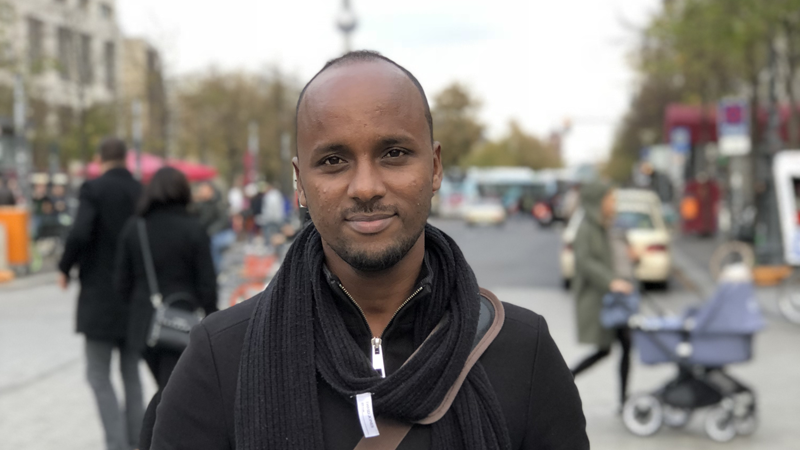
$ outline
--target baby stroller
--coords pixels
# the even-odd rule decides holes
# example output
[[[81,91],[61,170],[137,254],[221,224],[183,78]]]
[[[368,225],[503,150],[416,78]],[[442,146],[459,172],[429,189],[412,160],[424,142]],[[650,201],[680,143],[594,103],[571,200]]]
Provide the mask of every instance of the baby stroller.
[[[751,389],[727,373],[724,366],[751,360],[753,335],[763,328],[764,324],[747,266],[741,265],[728,267],[722,275],[718,287],[710,299],[698,307],[689,308],[679,317],[655,317],[633,316],[630,321],[635,346],[638,350],[642,363],[649,365],[671,363],[677,366],[677,376],[655,392],[633,396],[624,403],[622,415],[624,423],[631,433],[641,436],[649,436],[658,431],[663,424],[677,428],[687,424],[696,409],[709,407],[704,423],[706,432],[714,441],[727,442],[737,435],[748,435],[754,432],[757,425],[755,394]]]

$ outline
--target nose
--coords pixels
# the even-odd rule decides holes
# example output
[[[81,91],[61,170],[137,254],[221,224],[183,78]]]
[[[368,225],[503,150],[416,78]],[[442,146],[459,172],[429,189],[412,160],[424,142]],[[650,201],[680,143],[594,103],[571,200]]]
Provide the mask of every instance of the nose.
[[[348,187],[348,196],[353,199],[365,203],[382,198],[386,193],[386,187],[383,180],[380,169],[370,162],[364,161],[359,161],[356,166]]]

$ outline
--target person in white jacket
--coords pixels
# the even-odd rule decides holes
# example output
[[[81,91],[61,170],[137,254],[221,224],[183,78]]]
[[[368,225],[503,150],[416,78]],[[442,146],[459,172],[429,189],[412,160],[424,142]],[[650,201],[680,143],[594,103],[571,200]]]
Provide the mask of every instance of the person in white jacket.
[[[268,185],[266,193],[263,198],[263,204],[260,224],[263,230],[265,241],[269,243],[272,236],[280,231],[281,226],[285,223],[286,217],[285,211],[284,198],[280,191],[272,185]]]

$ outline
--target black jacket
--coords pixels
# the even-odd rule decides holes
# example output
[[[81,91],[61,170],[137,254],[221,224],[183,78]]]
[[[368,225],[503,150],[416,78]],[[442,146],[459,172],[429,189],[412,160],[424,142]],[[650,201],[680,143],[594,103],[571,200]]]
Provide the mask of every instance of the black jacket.
[[[116,294],[113,283],[113,268],[118,238],[125,223],[133,214],[142,189],[140,184],[126,168],[113,168],[98,178],[84,183],[80,189],[79,198],[80,203],[73,227],[68,236],[59,266],[60,271],[68,275],[73,266],[79,266],[79,276],[81,288],[78,300],[77,321],[77,330],[92,339],[117,339],[125,337],[128,318],[128,307]]]
[[[231,221],[228,216],[228,212],[226,204],[216,192],[212,199],[196,203],[192,205],[192,209],[199,219],[201,225],[206,231],[209,236],[213,236],[218,233],[227,229],[231,228]]]
[[[147,232],[160,292],[165,299],[173,293],[188,293],[197,300],[197,306],[204,308],[207,314],[217,310],[217,291],[216,276],[211,257],[209,238],[197,219],[188,213],[184,206],[161,206],[146,214]],[[137,226],[138,217],[132,217],[126,225],[120,238],[118,257],[116,263],[116,285],[121,298],[130,304],[130,320],[128,330],[128,342],[134,348],[144,349],[153,311]]]
[[[563,450],[580,450],[589,448],[580,398],[572,377],[541,316],[515,305],[504,304],[506,317],[502,330],[480,359],[496,392],[505,416],[513,449]],[[192,331],[191,342],[175,369],[158,405],[151,449],[157,450],[176,449],[209,450],[234,449],[234,411],[240,355],[244,337],[256,302],[250,300],[209,317]],[[363,436],[353,400],[342,398],[318,376],[319,396],[325,448],[332,450],[352,450]],[[395,372],[415,350],[411,339],[416,305],[426,300],[427,295],[418,295],[401,310],[385,331],[383,344],[387,373]],[[354,339],[369,353],[370,332],[356,307],[341,291],[334,276],[329,275],[329,280],[344,319]],[[430,449],[430,426],[415,425],[400,445],[399,450]],[[154,419],[146,416],[145,428]],[[269,289],[260,295],[269,295]],[[152,406],[147,412],[152,416]]]

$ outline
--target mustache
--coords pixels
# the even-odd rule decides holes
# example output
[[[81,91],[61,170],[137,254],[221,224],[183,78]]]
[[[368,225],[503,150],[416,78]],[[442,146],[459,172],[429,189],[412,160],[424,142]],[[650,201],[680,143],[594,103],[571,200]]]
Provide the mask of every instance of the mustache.
[[[365,202],[361,203],[358,203],[342,212],[342,216],[346,218],[358,214],[368,214],[379,213],[394,214],[397,212],[396,208],[390,205],[385,205],[374,202]]]

